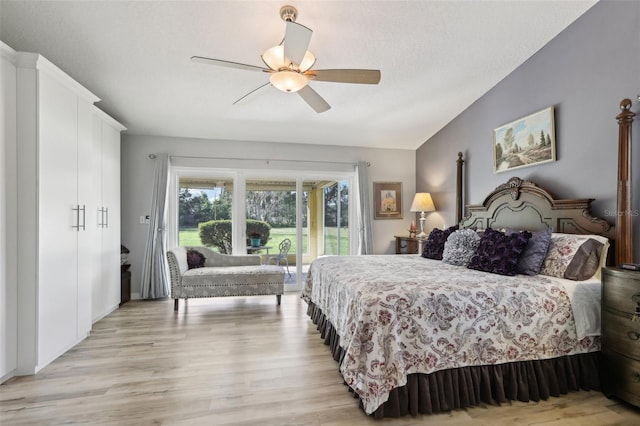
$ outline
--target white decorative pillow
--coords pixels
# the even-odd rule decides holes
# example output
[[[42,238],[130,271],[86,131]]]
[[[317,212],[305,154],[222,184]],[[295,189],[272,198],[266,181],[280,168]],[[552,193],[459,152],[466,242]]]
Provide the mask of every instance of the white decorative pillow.
[[[548,252],[540,270],[540,274],[580,281],[588,279],[592,277],[599,277],[600,268],[606,261],[606,253],[608,249],[608,239],[604,237],[596,235],[585,235],[553,233],[551,239]]]
[[[444,249],[442,258],[442,262],[460,266],[467,266],[475,253],[481,239],[477,232],[471,229],[464,229],[462,230],[458,230],[449,235],[444,245]]]

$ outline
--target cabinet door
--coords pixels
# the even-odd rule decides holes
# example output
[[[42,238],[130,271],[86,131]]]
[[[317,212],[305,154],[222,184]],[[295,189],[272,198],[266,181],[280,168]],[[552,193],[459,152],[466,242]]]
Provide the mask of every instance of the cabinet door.
[[[102,128],[102,198],[104,207],[108,209],[106,216],[107,221],[102,233],[102,274],[106,306],[109,312],[117,307],[121,301],[120,292],[121,273],[120,268],[120,174],[120,132],[104,122]]]
[[[93,138],[94,154],[97,163],[95,176],[98,182],[95,189],[99,194],[99,200],[97,204],[95,224],[97,231],[97,238],[93,253],[94,264],[93,279],[93,313],[92,318],[95,322],[118,307],[120,300],[120,157],[120,132],[109,125],[98,116],[94,116],[93,123]]]
[[[92,132],[94,167],[92,177],[96,194],[89,216],[90,220],[89,223],[95,234],[95,243],[91,246],[92,262],[92,323],[98,320],[106,314],[105,301],[102,282],[102,222],[104,216],[102,212],[103,201],[102,200],[102,121],[99,117],[95,116],[93,118]]]
[[[77,215],[73,210],[77,200],[77,125],[78,103],[77,96],[46,74],[39,72],[38,89],[39,142],[38,147],[38,269],[38,318],[37,322],[38,350],[38,366],[46,364],[76,343],[77,285],[77,230],[72,227],[77,224]]]
[[[77,338],[83,338],[90,332],[92,321],[92,292],[93,248],[96,244],[97,230],[93,225],[92,220],[99,193],[96,183],[94,170],[96,166],[92,135],[93,121],[93,104],[79,100],[78,107],[78,203],[83,210],[79,216],[83,226],[77,234],[78,240],[78,274],[77,289],[78,305],[77,312],[78,316],[77,333]]]
[[[15,349],[18,345],[17,330],[18,313],[17,282],[17,232],[16,228],[17,220],[16,208],[17,200],[17,170],[16,166],[17,134],[16,128],[17,122],[16,110],[17,106],[17,74],[15,65],[5,55],[0,55],[0,105],[0,163],[0,339],[0,378],[5,377],[17,367],[17,353]],[[6,51],[5,46],[0,41],[0,50]]]

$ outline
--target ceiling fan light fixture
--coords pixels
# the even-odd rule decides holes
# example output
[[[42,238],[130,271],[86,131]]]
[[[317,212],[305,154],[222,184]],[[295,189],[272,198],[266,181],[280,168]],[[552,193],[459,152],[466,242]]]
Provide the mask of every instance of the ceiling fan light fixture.
[[[296,92],[298,91],[307,85],[308,81],[306,77],[299,73],[294,71],[283,70],[275,73],[271,74],[270,79],[271,84],[278,89],[284,92]]]
[[[289,68],[291,64],[290,60],[284,56],[284,48],[282,45],[278,45],[266,50],[262,55],[262,60],[267,66],[273,70],[278,70],[284,68]],[[310,51],[306,51],[306,52],[302,61],[298,66],[298,68],[302,73],[308,70],[315,64],[316,58]]]
[[[277,70],[281,68],[286,66],[284,56],[284,49],[282,45],[278,45],[271,48],[265,51],[262,55],[262,60],[267,66],[273,70]]]
[[[368,84],[378,84],[380,80],[380,71],[371,69],[336,69],[312,70],[316,62],[315,56],[308,50],[313,32],[310,28],[295,22],[298,15],[295,7],[287,5],[280,8],[280,15],[285,24],[285,36],[281,43],[266,50],[261,56],[265,66],[257,66],[225,60],[196,56],[191,57],[192,61],[206,64],[252,71],[269,74],[269,80],[232,103],[235,105],[262,88],[271,85],[281,91],[290,93],[295,92],[317,113],[321,113],[330,109],[330,105],[308,84],[310,80],[341,83]]]
[[[304,72],[310,69],[315,64],[316,60],[315,56],[309,51],[307,50],[305,54],[303,59],[300,64],[299,67],[300,72]]]

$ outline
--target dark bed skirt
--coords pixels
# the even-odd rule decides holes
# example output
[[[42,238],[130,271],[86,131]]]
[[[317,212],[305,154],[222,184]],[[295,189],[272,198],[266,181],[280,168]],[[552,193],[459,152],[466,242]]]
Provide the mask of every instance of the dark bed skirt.
[[[495,405],[514,400],[525,402],[545,400],[552,396],[559,396],[570,391],[585,390],[600,390],[600,351],[551,359],[482,366],[476,366],[445,370],[427,374],[408,374],[406,385],[395,389],[390,393],[389,399],[371,415],[376,418],[438,413],[485,403]],[[344,351],[338,344],[339,340],[335,329],[316,305],[310,302],[307,312],[319,331],[324,341],[330,348],[334,359],[340,363],[344,355]]]

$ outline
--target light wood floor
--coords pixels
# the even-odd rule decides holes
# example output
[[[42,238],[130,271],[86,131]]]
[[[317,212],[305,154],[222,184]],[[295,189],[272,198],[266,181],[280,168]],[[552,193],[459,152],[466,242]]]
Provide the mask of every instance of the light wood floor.
[[[278,308],[274,296],[193,300],[180,303],[180,312],[174,314],[172,301],[131,301],[95,325],[90,337],[34,376],[14,378],[0,387],[0,425],[84,424],[141,425],[161,424],[192,425],[495,425],[640,425],[640,410],[615,400],[609,400],[598,392],[580,392],[538,403],[514,403],[498,407],[484,406],[442,414],[376,421],[364,415],[343,384],[335,363],[306,314],[306,305],[296,294],[287,294]]]

